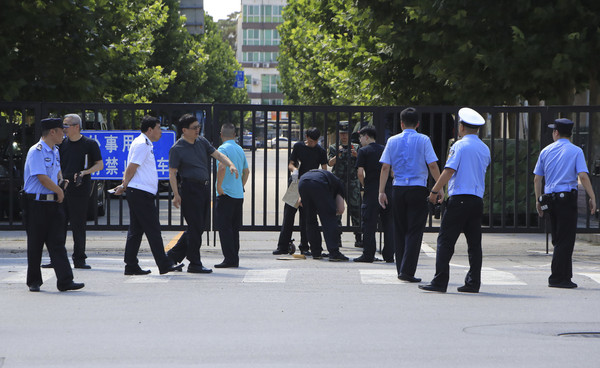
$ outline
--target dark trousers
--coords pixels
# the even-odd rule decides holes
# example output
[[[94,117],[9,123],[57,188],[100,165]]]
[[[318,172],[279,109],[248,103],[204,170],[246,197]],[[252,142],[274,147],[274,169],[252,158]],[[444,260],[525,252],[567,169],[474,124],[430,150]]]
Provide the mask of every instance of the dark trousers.
[[[182,213],[187,223],[187,230],[177,243],[168,253],[169,258],[178,263],[186,257],[192,265],[202,266],[200,250],[202,239],[202,235],[209,217],[210,193],[210,186],[207,184],[189,181],[182,181],[180,189]]]
[[[27,256],[28,260],[27,279],[27,286],[43,284],[41,272],[41,261],[44,243],[46,244],[55,273],[57,280],[57,287],[60,288],[69,285],[73,280],[73,274],[68,258],[65,246],[65,233],[64,231],[65,217],[63,205],[53,201],[37,201],[33,199],[26,199],[24,215],[27,237]]]
[[[578,213],[577,200],[577,191],[563,193],[563,198],[559,197],[561,193],[556,193],[552,201],[551,208],[549,212],[551,223],[552,242],[554,247],[553,256],[551,266],[551,274],[548,280],[550,284],[556,284],[565,281],[570,281],[572,277],[572,257],[576,235]]]
[[[309,239],[306,233],[306,227],[305,210],[302,206],[297,209],[285,203],[284,208],[283,219],[280,233],[278,241],[277,249],[287,251],[292,237],[294,223],[296,212],[299,211],[300,221],[300,228],[301,242],[298,248],[302,251],[309,251],[308,241]]]
[[[425,226],[428,212],[427,198],[428,194],[427,188],[422,186],[393,186],[392,205],[394,217],[395,230],[394,237],[395,245],[396,265],[398,274],[410,276],[414,276],[416,271]]]
[[[74,241],[73,254],[72,256],[74,263],[84,263],[87,257],[85,253],[86,245],[86,224],[89,199],[88,197],[82,197],[67,195],[65,195],[64,204],[66,214],[65,229],[65,235],[67,230],[67,222],[70,223]]]
[[[376,233],[378,221],[380,219],[384,235],[384,246],[381,254],[386,261],[394,259],[394,231],[393,214],[389,205],[385,210],[379,205],[377,192],[374,195],[365,193],[361,207],[361,227],[363,235],[363,256],[370,259],[375,258],[376,248]]]
[[[326,184],[321,182],[309,180],[304,180],[299,182],[298,188],[305,214],[305,222],[308,239],[313,255],[321,254],[322,250],[321,239],[321,235],[318,227],[317,214],[321,222],[323,233],[327,248],[330,254],[335,254],[339,253],[338,234],[338,227],[336,215],[336,205],[335,198],[331,197]]]
[[[239,252],[240,246],[239,233],[242,223],[242,216],[243,198],[238,199],[230,197],[226,195],[221,195],[216,198],[215,219],[215,224],[219,232],[219,237],[224,258],[224,263],[239,266]]]
[[[482,254],[481,241],[482,236],[481,227],[481,221],[483,213],[483,200],[479,197],[471,195],[457,195],[449,198],[444,211],[437,242],[436,269],[436,273],[432,283],[439,286],[447,287],[449,280],[449,263],[453,255],[456,242],[461,232],[465,234],[468,247],[468,255],[470,268],[465,278],[465,284],[479,289],[481,282]]]
[[[137,257],[141,243],[143,234],[146,234],[154,259],[160,271],[166,270],[172,265],[172,261],[168,259],[165,253],[160,228],[160,224],[158,210],[155,204],[155,195],[145,191],[132,188],[126,188],[126,198],[129,206],[130,222],[125,249],[124,260],[127,268],[134,269],[139,268],[139,262]]]

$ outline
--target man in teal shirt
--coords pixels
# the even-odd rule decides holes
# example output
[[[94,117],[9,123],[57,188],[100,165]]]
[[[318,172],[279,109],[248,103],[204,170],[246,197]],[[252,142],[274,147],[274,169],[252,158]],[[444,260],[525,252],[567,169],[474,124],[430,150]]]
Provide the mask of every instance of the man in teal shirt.
[[[216,268],[230,268],[239,266],[239,233],[242,223],[242,211],[244,192],[244,187],[247,181],[249,174],[249,170],[247,160],[244,151],[235,141],[235,128],[233,124],[229,123],[224,123],[221,128],[221,136],[223,143],[218,149],[218,151],[228,157],[235,166],[238,172],[242,172],[241,176],[234,174],[224,165],[218,162],[217,171],[217,181],[216,186],[217,196],[215,208],[215,224],[219,232],[219,237],[224,258],[223,262],[214,266]]]

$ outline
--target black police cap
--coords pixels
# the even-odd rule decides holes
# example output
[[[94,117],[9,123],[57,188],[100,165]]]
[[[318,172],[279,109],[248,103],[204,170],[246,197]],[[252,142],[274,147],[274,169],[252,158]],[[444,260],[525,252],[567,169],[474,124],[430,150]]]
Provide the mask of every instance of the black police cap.
[[[42,131],[43,130],[47,130],[55,128],[62,127],[63,123],[62,119],[56,118],[48,118],[41,120]]]

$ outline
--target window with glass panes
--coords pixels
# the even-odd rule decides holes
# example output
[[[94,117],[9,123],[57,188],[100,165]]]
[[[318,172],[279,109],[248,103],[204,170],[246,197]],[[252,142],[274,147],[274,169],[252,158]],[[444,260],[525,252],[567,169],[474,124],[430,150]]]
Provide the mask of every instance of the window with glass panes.
[[[261,92],[264,93],[279,93],[278,84],[280,77],[279,75],[275,75],[263,74],[261,77],[262,87]]]
[[[255,29],[247,29],[243,31],[243,45],[261,45],[261,30]]]
[[[243,8],[243,21],[246,22],[260,22],[260,6],[258,5],[244,5]]]

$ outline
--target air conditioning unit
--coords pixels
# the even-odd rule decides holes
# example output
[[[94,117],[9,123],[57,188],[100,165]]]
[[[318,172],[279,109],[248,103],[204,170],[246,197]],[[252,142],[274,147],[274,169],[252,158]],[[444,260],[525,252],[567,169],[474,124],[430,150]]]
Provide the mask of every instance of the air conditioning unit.
[[[266,68],[269,68],[270,66],[270,64],[269,63],[265,63],[262,65]]]
[[[260,63],[254,63],[251,65],[255,68],[259,68],[260,67]]]
[[[252,79],[252,85],[257,86],[259,85],[259,81],[258,79],[254,79],[253,81]]]

